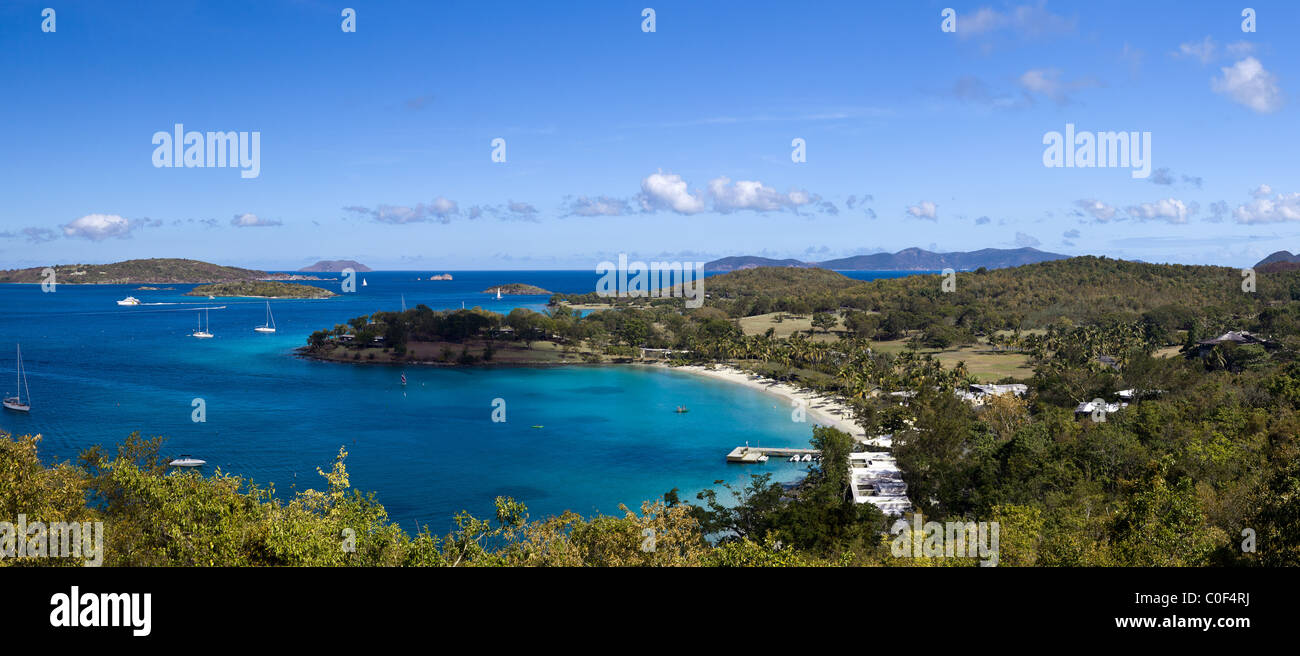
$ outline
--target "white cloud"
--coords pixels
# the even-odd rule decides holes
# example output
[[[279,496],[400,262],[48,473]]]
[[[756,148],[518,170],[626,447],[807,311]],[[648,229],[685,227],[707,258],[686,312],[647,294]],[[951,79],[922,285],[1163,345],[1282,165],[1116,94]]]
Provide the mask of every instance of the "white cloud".
[[[1023,89],[1031,94],[1039,94],[1047,97],[1059,104],[1069,104],[1072,99],[1070,94],[1080,89],[1098,86],[1097,81],[1090,79],[1081,79],[1067,82],[1062,80],[1060,71],[1055,69],[1030,69],[1020,76],[1018,83]]]
[[[459,212],[457,203],[444,197],[439,196],[428,206],[428,210],[431,215],[439,219],[445,219],[457,214]]]
[[[256,214],[245,213],[234,216],[231,221],[231,225],[238,227],[262,227],[277,226],[282,225],[280,221],[259,218]]]
[[[1241,56],[1253,53],[1255,50],[1255,46],[1253,43],[1246,41],[1237,41],[1226,46],[1226,51],[1228,55],[1235,57]]]
[[[1075,205],[1094,219],[1100,222],[1108,222],[1116,215],[1116,208],[1098,200],[1094,199],[1082,199],[1075,202]]]
[[[933,220],[937,220],[937,205],[930,201],[922,201],[915,205],[906,207],[906,213],[915,218]]]
[[[665,174],[661,171],[650,175],[642,180],[640,200],[643,209],[650,211],[666,209],[682,214],[694,214],[704,211],[705,203],[701,194],[691,194],[685,181],[678,174]]]
[[[1264,69],[1261,63],[1253,57],[1248,57],[1231,66],[1221,68],[1222,76],[1212,79],[1212,88],[1215,92],[1229,97],[1235,101],[1261,113],[1269,113],[1279,110],[1282,104],[1282,95],[1277,83],[1276,76]]]
[[[1022,35],[1035,37],[1047,34],[1074,31],[1076,20],[1052,13],[1045,8],[1045,2],[1035,5],[1021,5],[1004,12],[985,7],[958,17],[957,32],[960,37],[975,36],[992,33],[1003,29],[1014,31]]]
[[[1016,232],[1014,242],[1015,245],[1022,248],[1027,247],[1032,248],[1040,245],[1041,241],[1032,236],[1022,232]]]
[[[360,206],[343,207],[345,211],[367,217],[376,222],[392,224],[402,224],[435,221],[445,224],[460,213],[459,208],[456,202],[440,196],[428,204],[420,203],[413,207],[407,206],[379,205],[372,209]]]
[[[79,218],[62,227],[65,236],[88,239],[94,241],[98,241],[109,238],[122,238],[128,236],[134,227],[129,220],[118,215],[90,214]]]
[[[531,204],[524,202],[510,200],[506,206],[510,214],[530,220],[534,220],[539,211]]]
[[[1217,45],[1210,36],[1206,36],[1202,41],[1196,42],[1188,42],[1180,44],[1178,52],[1174,53],[1177,56],[1196,59],[1203,64],[1208,64],[1215,59],[1218,50]]]
[[[630,209],[627,200],[603,196],[592,198],[581,196],[567,203],[565,216],[575,215],[580,216],[619,216],[629,213]]]
[[[1272,195],[1273,191],[1269,184],[1262,184],[1252,192],[1252,196],[1257,199],[1262,198],[1266,198],[1271,195]]]
[[[1164,185],[1172,185],[1175,181],[1169,168],[1158,168],[1152,172],[1151,177],[1147,180],[1153,184]]]
[[[1300,221],[1300,192],[1289,194],[1279,194],[1272,198],[1259,198],[1246,204],[1238,206],[1233,213],[1236,222],[1244,224],[1272,223],[1292,221]]]
[[[715,210],[724,213],[742,210],[750,210],[758,212],[776,211],[786,209],[796,210],[800,207],[820,200],[801,190],[795,190],[788,193],[782,193],[757,181],[740,180],[732,184],[730,179],[724,176],[709,181],[709,193],[712,198]]]
[[[1190,206],[1175,198],[1169,198],[1150,203],[1142,203],[1126,208],[1126,212],[1131,218],[1142,221],[1155,220],[1161,220],[1174,224],[1185,224],[1189,216],[1196,213],[1197,209],[1195,203]]]

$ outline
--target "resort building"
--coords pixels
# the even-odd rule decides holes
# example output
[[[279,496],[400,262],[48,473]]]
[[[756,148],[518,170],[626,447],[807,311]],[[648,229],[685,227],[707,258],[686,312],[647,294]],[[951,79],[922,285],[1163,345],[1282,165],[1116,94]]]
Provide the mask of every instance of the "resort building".
[[[971,384],[964,390],[958,389],[954,391],[961,399],[976,406],[982,405],[987,402],[990,398],[1010,394],[1021,398],[1027,394],[1029,388],[1024,384]]]
[[[1197,342],[1197,355],[1203,357],[1209,354],[1214,347],[1222,344],[1247,345],[1252,344],[1259,345],[1270,350],[1276,347],[1275,343],[1246,331],[1230,331],[1217,337]]]
[[[1081,416],[1091,416],[1095,412],[1099,411],[1108,416],[1117,412],[1121,409],[1130,405],[1126,402],[1109,403],[1099,400],[1090,401],[1079,403],[1075,410],[1076,417]]]
[[[907,496],[907,488],[894,457],[885,452],[858,452],[849,454],[849,477],[851,489],[855,503],[870,503],[876,505],[885,515],[901,515],[911,510],[912,506]]]

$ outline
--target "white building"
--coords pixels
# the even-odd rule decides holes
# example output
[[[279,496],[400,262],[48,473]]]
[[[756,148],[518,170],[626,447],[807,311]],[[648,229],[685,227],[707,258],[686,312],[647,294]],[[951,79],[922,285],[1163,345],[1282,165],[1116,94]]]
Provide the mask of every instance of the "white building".
[[[911,510],[912,506],[907,496],[907,487],[902,478],[901,473],[893,456],[885,452],[861,452],[849,454],[849,476],[851,489],[855,503],[872,503],[887,515],[901,515]]]

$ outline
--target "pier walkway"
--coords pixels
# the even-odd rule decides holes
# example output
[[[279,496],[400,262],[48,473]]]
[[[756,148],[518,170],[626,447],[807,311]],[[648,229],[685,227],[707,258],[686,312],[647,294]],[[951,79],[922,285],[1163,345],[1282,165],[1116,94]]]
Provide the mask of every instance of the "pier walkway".
[[[791,456],[813,455],[815,457],[820,457],[820,451],[815,449],[758,447],[740,446],[732,450],[726,457],[728,463],[743,463],[752,464],[760,462],[760,456],[778,457],[787,459]]]

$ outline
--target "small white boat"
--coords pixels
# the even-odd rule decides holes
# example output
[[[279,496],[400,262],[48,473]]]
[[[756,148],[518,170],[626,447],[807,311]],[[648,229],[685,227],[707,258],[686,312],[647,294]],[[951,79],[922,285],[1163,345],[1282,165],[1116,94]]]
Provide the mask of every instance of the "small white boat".
[[[267,321],[265,325],[255,328],[255,332],[266,333],[276,333],[273,316],[269,307],[269,302],[268,300],[266,305],[267,313]]]
[[[363,285],[363,287],[368,285],[367,281],[363,277],[362,287]]]
[[[788,462],[798,462],[799,460],[799,456],[797,455],[792,455],[788,460]]]
[[[804,456],[803,454],[801,461],[804,462],[811,462],[812,458],[811,454],[805,454]]]
[[[129,296],[124,299],[122,299],[115,302],[120,306],[131,306],[140,305],[140,301],[135,297]]]
[[[23,369],[20,344],[17,348],[17,378],[19,386],[16,396],[3,398],[3,408],[21,412],[30,412],[30,393],[27,387],[25,372]],[[25,404],[22,399],[24,390],[27,390],[27,401]]]
[[[198,329],[190,336],[197,338],[211,338],[215,336],[203,328],[202,322],[199,323]],[[205,318],[209,312],[205,307],[204,312]],[[210,328],[210,321],[209,326]]]
[[[502,297],[500,288],[497,288],[496,293],[496,299],[500,300]]]
[[[769,456],[765,454],[758,456],[757,462],[761,463],[765,463],[769,460]]]
[[[205,465],[207,461],[183,454],[179,457],[169,462],[169,465],[175,467],[199,467]]]

